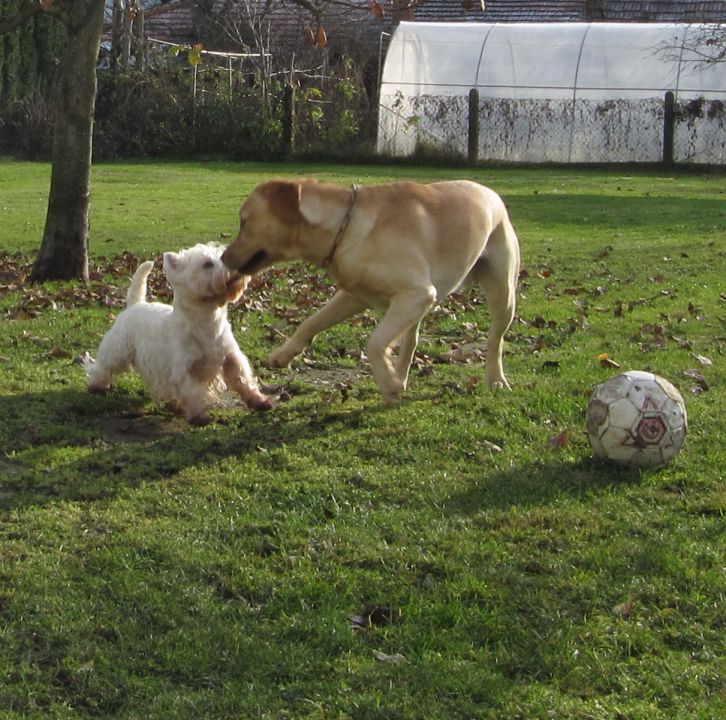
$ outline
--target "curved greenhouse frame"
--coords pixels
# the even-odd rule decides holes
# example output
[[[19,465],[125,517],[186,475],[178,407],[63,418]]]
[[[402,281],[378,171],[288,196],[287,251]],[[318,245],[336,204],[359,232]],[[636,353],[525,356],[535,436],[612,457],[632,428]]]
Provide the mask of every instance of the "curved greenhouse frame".
[[[726,65],[703,62],[705,25],[590,23],[500,24],[403,22],[397,28],[387,54],[381,82],[378,139],[379,153],[403,157],[425,149],[483,160],[542,162],[658,162],[664,158],[664,147],[672,142],[672,158],[679,162],[726,164]],[[664,97],[670,92],[674,101],[670,112]]]

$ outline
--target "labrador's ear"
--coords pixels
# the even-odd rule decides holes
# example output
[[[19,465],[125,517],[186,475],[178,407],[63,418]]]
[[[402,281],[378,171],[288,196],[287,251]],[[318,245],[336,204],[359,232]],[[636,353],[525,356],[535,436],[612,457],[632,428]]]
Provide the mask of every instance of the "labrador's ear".
[[[269,204],[270,211],[288,225],[297,225],[302,219],[300,208],[301,183],[283,180],[273,180],[266,183],[259,188],[259,192],[264,196]]]
[[[325,209],[322,195],[317,183],[313,182],[300,183],[300,191],[299,210],[302,217],[309,225],[320,225],[323,221],[325,217]]]

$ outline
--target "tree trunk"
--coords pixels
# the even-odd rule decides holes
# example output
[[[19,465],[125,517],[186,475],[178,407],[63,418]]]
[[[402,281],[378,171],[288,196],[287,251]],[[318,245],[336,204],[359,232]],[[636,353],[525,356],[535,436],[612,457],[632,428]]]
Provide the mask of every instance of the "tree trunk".
[[[97,85],[96,70],[104,13],[104,0],[77,1],[72,4],[68,18],[68,38],[55,96],[55,125],[52,154],[52,172],[48,208],[42,244],[31,274],[31,280],[38,281],[53,279],[88,279],[88,244],[93,120]]]

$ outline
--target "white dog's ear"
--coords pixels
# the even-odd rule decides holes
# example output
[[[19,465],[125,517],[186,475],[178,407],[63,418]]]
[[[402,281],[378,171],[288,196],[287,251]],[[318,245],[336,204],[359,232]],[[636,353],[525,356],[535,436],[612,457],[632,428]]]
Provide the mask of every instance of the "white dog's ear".
[[[318,189],[314,184],[305,183],[300,185],[300,194],[299,207],[300,213],[305,222],[312,225],[320,225],[324,220],[326,215],[324,206],[321,195]]]
[[[177,270],[181,267],[182,262],[180,256],[176,253],[170,252],[166,252],[163,256],[163,267],[165,272]]]

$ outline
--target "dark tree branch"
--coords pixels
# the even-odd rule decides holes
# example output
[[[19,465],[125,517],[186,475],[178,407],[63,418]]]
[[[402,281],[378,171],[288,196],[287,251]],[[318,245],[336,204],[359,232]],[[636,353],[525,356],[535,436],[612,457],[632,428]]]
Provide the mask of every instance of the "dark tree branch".
[[[38,2],[24,2],[20,10],[16,15],[4,18],[0,18],[0,35],[14,31],[35,16],[43,12],[43,9]]]

